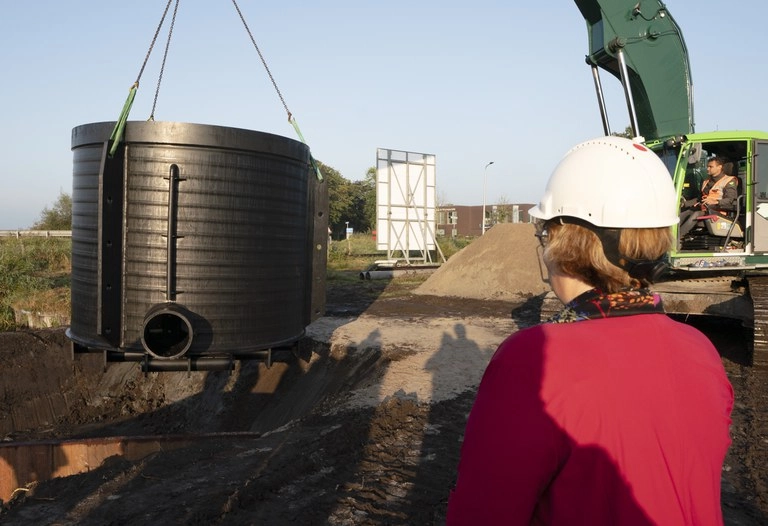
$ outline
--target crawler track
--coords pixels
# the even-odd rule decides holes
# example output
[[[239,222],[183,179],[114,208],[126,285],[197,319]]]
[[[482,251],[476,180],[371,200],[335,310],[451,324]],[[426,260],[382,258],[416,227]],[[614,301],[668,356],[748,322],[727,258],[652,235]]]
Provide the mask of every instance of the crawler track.
[[[754,334],[752,354],[752,365],[761,369],[768,369],[768,276],[749,277],[749,292],[752,299],[754,314]]]

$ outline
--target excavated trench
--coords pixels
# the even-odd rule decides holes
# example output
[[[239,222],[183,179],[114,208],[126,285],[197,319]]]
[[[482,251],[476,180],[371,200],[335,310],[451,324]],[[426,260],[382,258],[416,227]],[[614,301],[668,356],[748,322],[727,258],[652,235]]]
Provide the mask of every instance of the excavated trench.
[[[100,354],[78,355],[73,361],[69,343],[61,328],[39,331],[0,333],[0,348],[17,352],[0,352],[0,370],[5,383],[0,431],[4,441],[0,446],[0,499],[7,502],[16,490],[31,482],[80,473],[98,467],[105,459],[116,455],[134,461],[154,452],[187,446],[194,442],[258,437],[305,415],[321,400],[328,400],[353,388],[376,367],[381,355],[378,350],[355,354],[354,359],[343,348],[332,349],[328,342],[305,338],[294,351],[277,352],[270,367],[260,362],[236,362],[231,372],[143,373],[136,364],[124,363],[105,365]]]

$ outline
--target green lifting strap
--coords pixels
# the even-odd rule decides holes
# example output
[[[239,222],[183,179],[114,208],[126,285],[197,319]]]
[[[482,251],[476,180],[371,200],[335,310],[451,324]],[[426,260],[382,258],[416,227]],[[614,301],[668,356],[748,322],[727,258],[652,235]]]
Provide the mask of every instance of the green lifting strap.
[[[125,127],[138,87],[138,81],[132,85],[129,91],[129,94],[121,113],[117,121],[110,137],[110,141],[112,141],[108,156],[112,158],[122,140]]]
[[[300,130],[297,122],[293,116],[289,112],[289,122],[291,123],[300,139],[305,145],[307,144]],[[310,152],[310,160],[313,167],[315,171],[318,181],[322,182],[324,179],[318,166],[314,158]]]

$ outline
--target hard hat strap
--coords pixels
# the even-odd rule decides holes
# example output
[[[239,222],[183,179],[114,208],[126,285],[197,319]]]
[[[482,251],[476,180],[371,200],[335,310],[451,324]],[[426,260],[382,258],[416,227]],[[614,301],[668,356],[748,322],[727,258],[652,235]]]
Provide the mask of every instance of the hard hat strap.
[[[619,248],[621,229],[613,228],[599,228],[593,227],[591,230],[596,233],[601,242],[605,256],[610,262],[626,271],[631,277],[647,283],[652,283],[658,280],[668,268],[665,258],[661,258],[653,260],[643,260],[630,258],[620,253]]]
[[[598,227],[582,219],[568,216],[562,216],[558,218],[562,225],[566,223],[581,226],[595,233],[601,242],[604,254],[608,261],[626,271],[632,278],[649,283],[653,283],[659,279],[669,267],[665,257],[653,260],[636,259],[630,258],[620,253],[619,244],[622,229],[618,228]]]

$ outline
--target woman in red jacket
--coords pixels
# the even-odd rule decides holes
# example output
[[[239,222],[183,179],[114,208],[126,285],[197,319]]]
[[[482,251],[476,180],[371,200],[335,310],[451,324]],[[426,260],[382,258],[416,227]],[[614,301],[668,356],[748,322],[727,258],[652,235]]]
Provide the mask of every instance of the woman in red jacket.
[[[486,369],[466,428],[457,481],[448,503],[448,525],[534,524],[593,525],[721,525],[720,491],[722,463],[730,442],[729,431],[733,392],[716,349],[702,333],[665,315],[660,297],[646,288],[665,268],[664,257],[671,244],[670,226],[677,223],[677,197],[668,172],[656,155],[638,142],[616,137],[606,137],[582,143],[571,150],[554,170],[540,204],[529,211],[537,221],[551,288],[566,307],[548,323],[515,332],[501,344]]]

